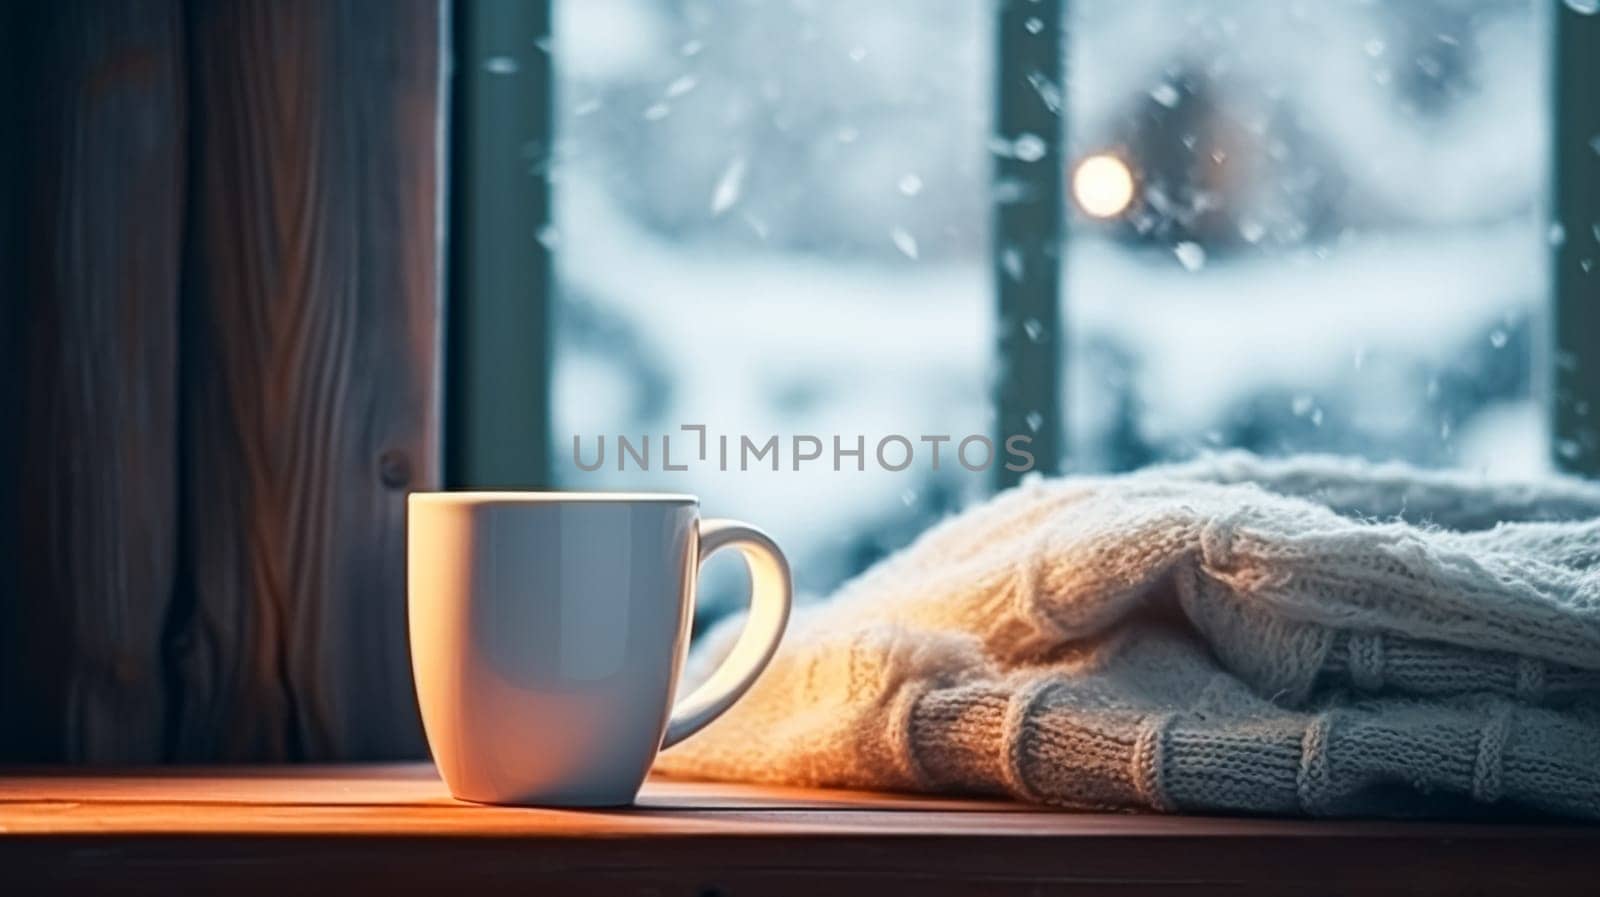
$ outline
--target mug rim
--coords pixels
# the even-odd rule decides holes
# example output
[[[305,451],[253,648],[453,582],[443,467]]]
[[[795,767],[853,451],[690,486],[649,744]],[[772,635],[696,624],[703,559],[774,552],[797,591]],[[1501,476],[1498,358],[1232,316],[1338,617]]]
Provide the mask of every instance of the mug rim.
[[[699,504],[699,498],[693,494],[637,491],[561,491],[539,490],[435,490],[413,491],[408,494],[408,503],[441,504],[511,504],[608,503],[676,503]]]

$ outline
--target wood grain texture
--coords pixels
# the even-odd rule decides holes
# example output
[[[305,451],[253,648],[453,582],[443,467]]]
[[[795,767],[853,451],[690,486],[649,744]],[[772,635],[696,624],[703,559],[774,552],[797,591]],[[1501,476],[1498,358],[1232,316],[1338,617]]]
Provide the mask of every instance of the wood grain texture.
[[[67,0],[45,4],[8,4],[3,23],[8,133],[0,164],[6,219],[0,267],[0,632],[0,757],[132,762],[158,760],[163,751],[162,631],[176,570],[177,330],[185,163],[183,33],[180,0]]]
[[[404,493],[438,483],[438,343],[440,0],[191,0],[190,17],[196,191],[184,323],[184,550],[191,578],[173,625],[180,634],[173,752],[178,758],[289,760],[419,757],[425,752],[411,689],[405,631]]]
[[[427,765],[410,766],[150,771],[95,775],[39,772],[0,774],[0,864],[19,891],[95,892],[113,881],[123,893],[424,893],[881,894],[886,888],[913,889],[918,897],[951,893],[1328,894],[1592,893],[1600,826],[1340,822],[1060,813],[1004,802],[651,780],[635,808],[589,812],[475,806],[452,801]]]

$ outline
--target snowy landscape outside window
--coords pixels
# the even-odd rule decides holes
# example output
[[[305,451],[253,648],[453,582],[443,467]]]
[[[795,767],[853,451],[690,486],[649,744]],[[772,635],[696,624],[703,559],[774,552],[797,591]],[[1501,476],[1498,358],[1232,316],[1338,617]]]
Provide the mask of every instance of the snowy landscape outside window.
[[[1061,295],[1066,471],[1117,471],[1235,446],[1270,455],[1313,450],[1521,474],[1547,466],[1549,431],[1535,383],[1551,241],[1573,238],[1548,224],[1547,7],[1531,0],[1376,0],[1372,2],[1193,2],[1074,0],[1066,5],[1064,82],[1032,84],[1064,117],[1067,227]],[[646,487],[698,493],[712,512],[765,520],[793,557],[801,592],[822,593],[991,487],[989,476],[922,457],[907,471],[750,471],[580,470],[571,462],[573,434],[661,434],[692,422],[722,433],[783,434],[991,433],[994,425],[994,306],[990,222],[996,153],[1024,159],[1041,148],[994,134],[995,5],[971,0],[701,2],[697,0],[559,0],[553,6],[556,110],[552,156],[553,222],[539,237],[556,258],[553,465],[558,482],[571,488]]]

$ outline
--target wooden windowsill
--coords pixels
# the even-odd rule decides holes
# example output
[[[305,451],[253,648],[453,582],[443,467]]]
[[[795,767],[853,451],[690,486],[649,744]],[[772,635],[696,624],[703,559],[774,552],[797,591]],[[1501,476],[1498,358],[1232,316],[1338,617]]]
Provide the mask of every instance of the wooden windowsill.
[[[282,893],[299,897],[320,893],[477,893],[832,894],[876,892],[877,897],[917,897],[975,889],[984,893],[1184,893],[1593,893],[1600,875],[1600,826],[1302,821],[1053,812],[1004,802],[652,780],[633,809],[563,811],[474,806],[451,800],[427,764],[381,766],[162,769],[142,771],[0,770],[0,892]],[[898,882],[904,894],[881,893]]]

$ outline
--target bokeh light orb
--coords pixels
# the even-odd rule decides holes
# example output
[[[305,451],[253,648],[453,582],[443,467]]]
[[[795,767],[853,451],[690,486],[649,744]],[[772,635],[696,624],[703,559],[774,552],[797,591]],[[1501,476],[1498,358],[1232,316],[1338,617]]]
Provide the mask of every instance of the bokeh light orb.
[[[1128,165],[1119,157],[1110,153],[1100,153],[1085,157],[1077,164],[1072,179],[1072,193],[1078,205],[1087,215],[1097,218],[1111,218],[1122,214],[1131,204],[1134,197],[1135,185],[1133,174]]]

